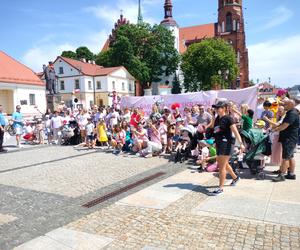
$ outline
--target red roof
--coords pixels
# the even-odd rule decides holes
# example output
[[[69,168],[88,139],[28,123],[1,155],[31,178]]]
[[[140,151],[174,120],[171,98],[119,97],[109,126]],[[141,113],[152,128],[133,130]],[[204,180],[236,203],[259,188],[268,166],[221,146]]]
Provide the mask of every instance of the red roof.
[[[37,75],[29,68],[23,64],[19,62],[2,51],[0,51],[0,82],[11,83],[23,84],[34,85],[43,86],[45,85]]]
[[[112,67],[104,68],[103,66],[95,65],[97,64],[86,63],[81,61],[68,58],[59,56],[56,60],[60,59],[64,61],[73,67],[80,71],[85,75],[94,76],[101,76],[108,75],[113,72],[119,69],[124,68],[123,66],[116,67]]]
[[[183,27],[179,29],[179,51],[181,54],[185,52],[187,48],[185,45],[186,41],[200,40],[206,38],[210,38],[215,37],[215,23],[210,23],[212,24],[196,25],[198,26]]]

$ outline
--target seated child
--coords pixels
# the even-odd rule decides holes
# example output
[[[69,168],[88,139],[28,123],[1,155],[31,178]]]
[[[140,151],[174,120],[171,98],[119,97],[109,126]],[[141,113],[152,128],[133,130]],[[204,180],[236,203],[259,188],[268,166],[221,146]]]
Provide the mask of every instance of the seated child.
[[[199,145],[201,149],[201,156],[200,154],[196,163],[197,165],[201,165],[200,166],[198,169],[200,172],[205,171],[209,172],[213,172],[217,171],[216,156],[217,156],[216,151],[216,149],[214,145],[214,141],[213,139],[209,139],[207,140],[203,140],[199,141]]]
[[[115,154],[119,154],[121,151],[125,143],[125,133],[121,128],[119,125],[114,125],[112,133],[111,145],[113,149],[113,153]]]

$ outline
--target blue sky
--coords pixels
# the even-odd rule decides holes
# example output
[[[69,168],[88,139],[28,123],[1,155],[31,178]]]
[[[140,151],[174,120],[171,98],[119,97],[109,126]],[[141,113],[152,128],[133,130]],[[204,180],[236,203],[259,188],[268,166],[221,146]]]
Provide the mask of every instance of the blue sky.
[[[137,16],[137,0],[53,0],[49,1],[29,0],[0,1],[0,49],[37,71],[41,71],[41,65],[55,59],[63,50],[75,49],[80,46],[88,46],[94,53],[98,53],[103,45],[122,9],[125,16],[132,22],[136,22]],[[266,81],[270,76],[273,83],[280,86],[289,86],[300,83],[300,30],[298,25],[300,21],[300,0],[243,0],[246,29],[247,43],[250,59],[250,78],[255,80]],[[174,10],[173,16],[180,26],[188,26],[209,23],[217,21],[217,0],[173,0]],[[142,0],[144,19],[151,23],[159,23],[163,17],[163,8],[164,0]]]

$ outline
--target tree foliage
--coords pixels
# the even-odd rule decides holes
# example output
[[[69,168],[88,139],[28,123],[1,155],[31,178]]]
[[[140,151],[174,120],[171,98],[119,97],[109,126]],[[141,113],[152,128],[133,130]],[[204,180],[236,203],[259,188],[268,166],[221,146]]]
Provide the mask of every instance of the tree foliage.
[[[103,66],[124,66],[135,78],[141,82],[143,86],[147,86],[147,83],[157,82],[160,81],[163,74],[169,75],[175,72],[178,66],[179,60],[179,56],[177,51],[174,46],[174,42],[175,40],[171,32],[161,25],[150,26],[149,24],[144,23],[139,25],[127,24],[120,27],[116,32],[115,40],[110,45],[110,50],[101,53],[97,56],[96,63]]]
[[[184,87],[187,92],[194,92],[202,90],[210,90],[216,85],[220,85],[221,87],[226,88],[237,78],[238,72],[238,68],[236,54],[233,49],[232,46],[222,39],[216,39],[206,39],[198,43],[192,44],[187,50],[183,56],[181,65],[185,80]],[[229,70],[228,76],[224,73]],[[219,71],[221,71],[222,75],[219,75]]]
[[[91,61],[96,59],[96,55],[91,52],[87,47],[83,46],[79,47],[78,47],[75,52],[73,51],[63,51],[61,55],[61,56],[77,60],[86,59],[87,61],[90,60],[92,60]]]
[[[74,59],[77,59],[77,54],[75,52],[71,51],[63,51],[61,55],[63,57]]]

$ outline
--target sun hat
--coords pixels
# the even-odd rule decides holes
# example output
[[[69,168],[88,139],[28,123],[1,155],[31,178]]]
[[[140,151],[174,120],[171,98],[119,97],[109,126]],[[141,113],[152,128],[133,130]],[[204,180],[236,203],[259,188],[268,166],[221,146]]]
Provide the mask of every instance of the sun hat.
[[[266,121],[260,120],[259,120],[254,124],[258,126],[264,127],[266,123],[264,122]]]

